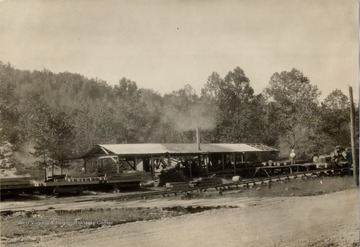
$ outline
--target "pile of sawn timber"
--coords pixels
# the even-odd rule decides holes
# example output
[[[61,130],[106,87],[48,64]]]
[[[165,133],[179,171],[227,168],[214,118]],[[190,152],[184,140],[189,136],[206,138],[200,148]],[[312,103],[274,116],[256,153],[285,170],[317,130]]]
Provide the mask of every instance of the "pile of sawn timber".
[[[192,187],[210,187],[223,184],[222,183],[222,179],[218,177],[204,177],[196,179],[195,179],[189,183],[189,186]]]
[[[32,185],[30,180],[32,179],[28,177],[13,177],[11,178],[0,178],[0,186],[1,190],[8,189],[14,189],[31,187]]]
[[[108,176],[107,176],[106,180],[109,181],[115,181],[128,182],[141,181],[146,180],[148,176],[149,175],[144,172],[140,172],[123,173],[117,174],[112,174]]]
[[[221,178],[217,177],[203,177],[201,178],[196,178],[189,182],[174,182],[166,183],[165,187],[168,189],[177,190],[185,190],[187,189],[199,187],[199,188],[206,187],[204,188],[211,187],[220,185],[223,183]]]

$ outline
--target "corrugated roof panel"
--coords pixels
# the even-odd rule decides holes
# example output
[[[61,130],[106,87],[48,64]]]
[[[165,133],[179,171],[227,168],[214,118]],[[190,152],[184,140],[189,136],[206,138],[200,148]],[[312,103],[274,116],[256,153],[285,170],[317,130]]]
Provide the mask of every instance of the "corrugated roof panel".
[[[277,151],[276,149],[263,145],[259,144],[255,145],[243,144],[228,144],[224,143],[212,144],[200,144],[200,152],[197,148],[197,143],[180,143],[176,144],[172,143],[156,144],[144,143],[146,144],[100,144],[99,146],[104,148],[114,154],[120,155],[124,155],[159,154],[181,154],[204,153],[215,153],[254,152],[262,152]]]
[[[167,153],[168,149],[162,144],[101,144],[98,146],[100,146],[110,151],[115,154],[148,154]]]
[[[225,151],[223,152],[261,152],[265,151],[258,148],[256,148],[247,144],[226,144],[220,143],[218,144],[208,144],[210,145],[212,149],[219,150],[221,149]]]

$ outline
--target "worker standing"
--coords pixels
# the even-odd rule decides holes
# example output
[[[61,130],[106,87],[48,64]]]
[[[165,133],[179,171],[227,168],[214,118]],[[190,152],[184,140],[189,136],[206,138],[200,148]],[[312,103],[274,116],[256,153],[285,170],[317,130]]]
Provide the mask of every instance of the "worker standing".
[[[294,149],[292,149],[290,153],[291,165],[295,165],[295,157],[296,155]]]

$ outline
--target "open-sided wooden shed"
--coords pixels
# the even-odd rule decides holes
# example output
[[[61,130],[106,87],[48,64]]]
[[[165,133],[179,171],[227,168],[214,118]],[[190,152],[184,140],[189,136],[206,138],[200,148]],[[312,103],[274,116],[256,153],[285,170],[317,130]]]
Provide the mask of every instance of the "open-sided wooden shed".
[[[201,144],[201,146],[195,143],[143,143],[139,144],[98,144],[83,156],[85,161],[84,168],[87,172],[89,164],[95,165],[98,172],[103,172],[106,167],[108,172],[121,173],[127,170],[142,170],[150,172],[154,174],[157,168],[178,165],[189,170],[187,175],[191,176],[200,172],[201,174],[218,173],[223,174],[228,173],[237,174],[239,169],[245,169],[253,164],[262,162],[261,158],[268,158],[272,154],[277,153],[277,149],[261,144],[249,144],[239,143],[235,144],[225,143],[219,143]]]

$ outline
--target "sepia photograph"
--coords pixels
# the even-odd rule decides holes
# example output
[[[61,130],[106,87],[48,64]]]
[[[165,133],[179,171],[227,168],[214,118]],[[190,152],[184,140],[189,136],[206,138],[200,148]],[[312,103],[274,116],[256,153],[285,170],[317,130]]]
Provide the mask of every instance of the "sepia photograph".
[[[11,247],[29,246],[148,247],[360,247],[359,158],[359,0],[8,0],[0,0],[0,245]]]

